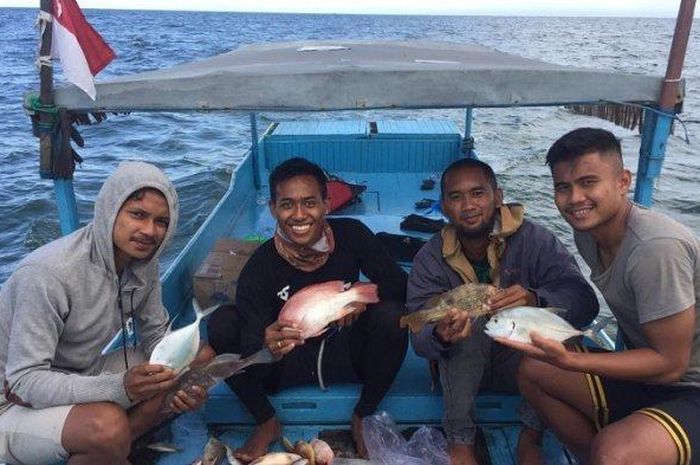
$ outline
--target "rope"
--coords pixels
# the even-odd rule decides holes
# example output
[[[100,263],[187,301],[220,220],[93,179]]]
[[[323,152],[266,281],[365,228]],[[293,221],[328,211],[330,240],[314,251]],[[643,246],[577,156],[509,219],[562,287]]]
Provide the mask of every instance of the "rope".
[[[38,68],[45,67],[43,66],[49,67],[53,67],[53,63],[51,57],[52,56],[39,56],[36,60],[34,65]]]
[[[58,115],[58,109],[56,105],[52,104],[43,104],[38,96],[29,97],[29,109],[35,112],[40,113],[45,113],[53,115]]]
[[[40,38],[44,34],[47,24],[53,22],[53,16],[49,13],[43,10],[39,10],[34,26],[40,29]]]
[[[626,105],[643,109],[662,116],[671,117],[673,121],[678,121],[684,129],[684,139],[687,144],[690,145],[690,141],[688,131],[685,122],[676,114],[670,114],[657,108],[646,105],[614,101],[605,101],[607,102],[619,105]]]
[[[317,375],[319,386],[322,391],[326,391],[327,389],[324,383],[322,373],[322,359],[325,347],[326,339],[325,337],[321,343],[318,355],[317,362]]]
[[[670,114],[652,106],[640,104],[610,100],[603,100],[598,104],[572,105],[567,105],[566,108],[575,113],[590,116],[598,117],[612,122],[617,125],[630,129],[639,128],[640,132],[643,124],[643,115],[642,110],[647,110],[658,115],[669,117],[680,123],[684,131],[684,139],[687,144],[690,144],[688,131],[685,122],[676,114]]]

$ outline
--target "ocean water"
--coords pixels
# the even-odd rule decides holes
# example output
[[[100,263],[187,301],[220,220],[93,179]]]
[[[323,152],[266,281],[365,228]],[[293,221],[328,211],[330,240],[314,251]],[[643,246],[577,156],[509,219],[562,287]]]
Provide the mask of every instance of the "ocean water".
[[[558,64],[658,74],[664,73],[674,27],[673,19],[494,17],[451,17],[267,14],[85,10],[88,19],[117,52],[118,58],[97,77],[103,79],[138,71],[149,70],[218,54],[252,43],[312,39],[431,39],[480,44]],[[136,113],[111,117],[100,125],[80,128],[87,146],[79,151],[85,161],[75,174],[75,185],[81,222],[90,221],[94,197],[103,181],[121,160],[145,159],[161,167],[173,179],[181,198],[180,222],[175,239],[163,259],[166,268],[226,190],[233,167],[241,160],[250,144],[249,123],[247,115],[226,113]],[[30,124],[21,107],[23,91],[39,88],[35,61],[39,35],[34,28],[36,9],[0,9],[0,205],[0,284],[6,280],[18,261],[34,249],[60,235],[51,183],[38,177],[38,142],[32,136]],[[635,171],[640,135],[594,118],[574,115],[562,108],[524,109],[475,110],[473,132],[480,157],[494,166],[508,200],[525,202],[529,217],[553,229],[573,251],[570,228],[562,221],[553,205],[551,182],[543,157],[551,143],[563,133],[580,126],[599,126],[612,130],[622,140],[626,163]],[[680,125],[669,141],[663,173],[656,190],[654,208],[667,213],[700,233],[700,162],[698,154],[700,111],[700,53],[697,48],[697,31],[692,32],[685,68],[687,96],[683,116],[691,143],[687,145]],[[262,121],[299,118],[448,118],[464,127],[464,112],[459,110],[346,112],[308,115],[262,113]],[[60,68],[55,71],[56,82],[63,80]]]

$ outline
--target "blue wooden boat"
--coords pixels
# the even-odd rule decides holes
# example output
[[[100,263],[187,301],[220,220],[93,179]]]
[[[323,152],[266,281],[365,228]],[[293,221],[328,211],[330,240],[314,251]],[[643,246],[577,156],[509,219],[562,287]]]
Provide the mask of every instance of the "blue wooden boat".
[[[493,107],[620,104],[644,113],[635,201],[649,206],[654,179],[659,175],[670,126],[683,99],[683,81],[674,80],[671,100],[662,100],[665,77],[651,76],[566,67],[523,58],[474,45],[432,42],[316,41],[250,46],[202,61],[97,83],[97,100],[91,100],[75,87],[56,89],[55,104],[71,113],[141,111],[229,111],[250,113],[252,140],[250,151],[235,169],[227,192],[163,277],[163,302],[180,325],[192,317],[193,275],[219,237],[245,238],[269,238],[275,229],[267,208],[268,174],[280,161],[303,155],[344,180],[368,187],[361,200],[337,214],[360,219],[376,233],[385,232],[427,238],[425,234],[400,230],[400,222],[406,215],[417,212],[413,203],[426,197],[438,198],[438,191],[421,191],[424,179],[436,179],[447,165],[460,157],[475,156],[470,130],[473,108]],[[184,451],[159,457],[158,464],[188,463],[201,453],[208,434],[215,433],[232,446],[239,446],[252,428],[252,419],[225,384],[214,388],[203,411],[181,417],[171,425],[172,441]],[[323,392],[317,385],[290,389],[272,398],[287,435],[293,440],[316,436],[321,430],[346,429],[359,388],[353,385],[333,385]],[[440,393],[431,391],[427,364],[410,350],[396,382],[381,406],[401,425],[439,425],[442,409]],[[454,122],[439,120],[356,119],[339,121],[306,119],[273,123],[259,136],[255,111],[313,111],[382,109],[465,108],[466,132],[461,134]],[[490,462],[495,465],[515,464],[518,424],[515,410],[520,398],[484,392],[477,398],[476,415],[487,445]],[[77,213],[71,180],[55,178],[55,185],[62,231],[67,234],[78,226]],[[549,464],[575,463],[553,437],[546,437],[545,446]]]

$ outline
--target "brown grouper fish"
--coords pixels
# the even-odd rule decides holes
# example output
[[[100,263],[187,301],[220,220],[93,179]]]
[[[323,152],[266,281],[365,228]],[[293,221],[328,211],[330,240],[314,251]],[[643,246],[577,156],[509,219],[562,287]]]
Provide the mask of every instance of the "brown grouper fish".
[[[283,320],[294,323],[301,332],[302,339],[318,336],[324,333],[331,322],[338,320],[351,313],[355,310],[353,303],[360,303],[367,304],[379,302],[377,285],[370,283],[355,283],[347,289],[343,281],[336,280],[308,286],[295,293],[284,305],[278,316],[278,320]]]
[[[418,332],[426,324],[435,322],[441,320],[447,313],[450,309],[454,308],[461,311],[468,312],[471,317],[476,317],[490,313],[489,307],[486,303],[489,298],[493,296],[498,292],[498,288],[491,285],[472,283],[466,283],[432,298],[427,302],[424,309],[409,314],[401,318],[400,323],[402,328],[408,326],[413,333]]]

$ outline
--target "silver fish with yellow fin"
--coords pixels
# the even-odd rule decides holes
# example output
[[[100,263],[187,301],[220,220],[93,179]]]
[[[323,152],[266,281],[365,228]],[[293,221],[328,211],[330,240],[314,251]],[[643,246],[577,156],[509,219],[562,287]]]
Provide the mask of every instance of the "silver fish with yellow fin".
[[[489,307],[486,304],[487,300],[498,292],[498,288],[488,284],[470,283],[466,283],[432,298],[427,303],[424,309],[409,314],[400,318],[400,324],[401,328],[408,326],[413,333],[420,331],[425,324],[436,322],[442,319],[450,309],[455,308],[462,311],[467,312],[473,317],[484,315],[490,313]]]
[[[501,311],[494,315],[486,324],[484,332],[491,337],[500,337],[518,342],[531,343],[530,333],[534,331],[543,337],[561,342],[580,335],[592,337],[594,333],[590,330],[582,331],[575,328],[558,314],[566,311],[558,308],[544,308],[521,306]]]
[[[217,309],[220,305],[215,305],[203,310],[199,305],[195,299],[192,300],[195,313],[195,321],[188,325],[173,331],[169,330],[166,334],[158,343],[153,350],[150,357],[149,363],[163,365],[170,367],[177,374],[181,372],[190,365],[195,358],[199,349],[200,341],[200,321]]]
[[[286,452],[271,452],[249,463],[249,465],[308,465],[309,461],[297,454]]]

